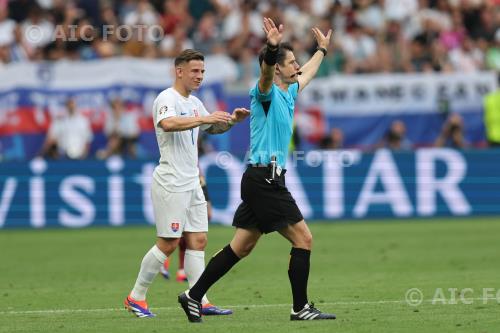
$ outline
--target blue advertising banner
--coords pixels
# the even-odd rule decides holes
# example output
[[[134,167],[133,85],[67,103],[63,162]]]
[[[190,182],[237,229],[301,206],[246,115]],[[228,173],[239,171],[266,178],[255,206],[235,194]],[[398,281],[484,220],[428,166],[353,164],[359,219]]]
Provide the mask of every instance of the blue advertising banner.
[[[430,148],[418,150],[412,153],[395,153],[384,149],[368,154],[356,150],[293,152],[287,164],[287,186],[294,196],[306,220],[324,220],[374,218],[488,215],[500,214],[500,150],[463,151]],[[157,161],[123,160],[119,158],[111,158],[105,161],[49,161],[38,159],[25,163],[12,162],[0,164],[0,228],[25,227],[39,228],[50,227],[63,227],[78,228],[96,225],[119,226],[133,224],[154,224],[152,208],[150,201],[150,179]],[[240,202],[240,179],[246,165],[243,161],[227,152],[207,154],[200,159],[200,168],[206,176],[214,209],[213,221],[230,225],[235,210]]]

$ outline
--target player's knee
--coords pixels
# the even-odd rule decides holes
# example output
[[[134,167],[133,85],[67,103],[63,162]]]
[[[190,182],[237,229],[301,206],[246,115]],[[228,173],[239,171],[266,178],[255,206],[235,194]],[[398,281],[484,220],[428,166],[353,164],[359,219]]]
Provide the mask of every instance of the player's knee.
[[[188,243],[187,241],[187,246],[189,249],[196,250],[200,250],[198,251],[204,250],[207,244],[207,239],[206,235],[202,234],[192,237]]]
[[[156,244],[156,245],[166,256],[170,256],[170,254],[174,252],[177,247],[179,242],[179,238],[158,238]]]
[[[184,241],[185,239],[186,248],[192,250],[203,251],[205,248],[207,244],[207,235],[206,233],[190,232],[185,232],[183,235]]]

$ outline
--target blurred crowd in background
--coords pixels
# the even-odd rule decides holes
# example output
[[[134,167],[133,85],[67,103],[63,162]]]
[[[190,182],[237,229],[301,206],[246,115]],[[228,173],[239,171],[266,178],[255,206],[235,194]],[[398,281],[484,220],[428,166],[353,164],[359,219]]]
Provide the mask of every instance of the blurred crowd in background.
[[[331,27],[334,31],[333,43],[317,75],[324,76],[334,73],[347,73],[452,71],[467,72],[500,68],[500,0],[237,0],[18,0],[14,1],[0,0],[0,65],[13,62],[68,59],[73,60],[89,60],[119,56],[151,58],[174,57],[184,48],[196,48],[207,54],[228,54],[240,67],[240,80],[252,80],[259,72],[256,55],[263,44],[262,17],[270,17],[278,24],[284,24],[286,33],[285,40],[292,41],[299,63],[304,63],[316,48],[310,27],[317,26],[325,32]]]
[[[224,54],[234,61],[238,68],[237,83],[245,87],[253,83],[259,74],[257,54],[266,41],[262,28],[262,17],[271,17],[276,23],[285,25],[285,39],[293,44],[298,64],[304,64],[317,49],[310,28],[317,25],[323,32],[334,29],[333,40],[318,73],[318,77],[340,74],[379,73],[455,72],[464,73],[486,70],[500,71],[500,0],[233,0],[0,0],[0,69],[10,63],[48,61],[88,61],[121,56],[145,58],[173,58],[186,48],[195,48],[206,54]],[[76,108],[74,100],[67,100],[67,118],[52,122],[40,154],[47,157],[90,158],[89,147],[94,136],[87,119],[72,111]],[[125,154],[132,158],[137,155],[137,145],[140,130],[134,117],[123,111],[123,102],[111,101],[112,111],[104,130],[108,141],[107,146],[95,152],[97,158],[106,158],[114,154]],[[433,145],[462,149],[470,146],[464,138],[464,122],[458,114],[453,114],[445,122]],[[405,123],[396,119],[388,128],[384,137],[370,149],[385,147],[395,150],[404,150],[416,148],[406,137]],[[498,94],[491,100],[486,124],[487,140],[490,146],[500,145],[500,116],[496,116],[500,98]],[[345,148],[343,129],[334,127],[327,130],[324,138],[316,142],[317,147],[325,149]],[[300,148],[300,136],[295,134],[294,148]]]

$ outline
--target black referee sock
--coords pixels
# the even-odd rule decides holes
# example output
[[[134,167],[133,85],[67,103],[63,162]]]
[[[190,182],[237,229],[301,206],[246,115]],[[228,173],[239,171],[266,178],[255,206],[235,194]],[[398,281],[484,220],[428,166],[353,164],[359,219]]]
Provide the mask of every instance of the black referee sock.
[[[212,257],[196,284],[189,290],[189,296],[200,303],[203,295],[205,295],[209,288],[230,270],[240,259],[233,251],[229,244]]]
[[[293,308],[294,312],[301,311],[307,302],[308,304],[307,292],[307,288],[310,265],[310,257],[311,251],[309,250],[297,248],[291,248],[290,256],[291,254],[288,272],[292,290],[293,300]]]

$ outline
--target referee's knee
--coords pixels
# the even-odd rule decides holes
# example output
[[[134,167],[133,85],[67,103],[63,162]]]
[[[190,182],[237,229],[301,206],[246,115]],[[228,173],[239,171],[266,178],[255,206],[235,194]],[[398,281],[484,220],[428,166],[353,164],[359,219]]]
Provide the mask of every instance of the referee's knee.
[[[242,244],[237,244],[231,243],[231,247],[236,255],[241,259],[249,255],[255,247],[256,243],[252,242],[248,242],[250,243]]]
[[[293,245],[295,247],[304,249],[309,250],[313,249],[312,248],[313,241],[313,237],[310,231],[308,230],[304,232],[303,232]]]

